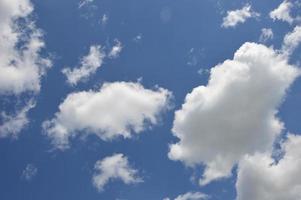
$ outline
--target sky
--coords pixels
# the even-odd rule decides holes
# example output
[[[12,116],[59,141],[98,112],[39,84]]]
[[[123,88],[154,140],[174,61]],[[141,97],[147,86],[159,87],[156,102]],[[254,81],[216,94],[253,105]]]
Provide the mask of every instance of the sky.
[[[301,0],[252,1],[238,0],[229,1],[215,0],[129,0],[125,1],[107,0],[0,0],[0,199],[13,200],[167,200],[301,200],[301,125],[300,121],[301,111]]]

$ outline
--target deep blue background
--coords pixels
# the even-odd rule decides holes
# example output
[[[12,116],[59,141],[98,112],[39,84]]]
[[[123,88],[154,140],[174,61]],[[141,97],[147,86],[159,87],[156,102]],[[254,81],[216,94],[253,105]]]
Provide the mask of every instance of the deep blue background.
[[[258,42],[262,28],[272,28],[276,37],[267,44],[279,48],[284,35],[293,28],[285,23],[272,21],[268,16],[269,12],[280,4],[281,0],[265,0],[252,2],[253,9],[261,14],[260,19],[251,19],[235,28],[222,29],[221,24],[225,11],[240,8],[248,1],[181,0],[96,0],[93,4],[78,8],[78,0],[34,0],[35,11],[34,15],[38,26],[45,31],[46,52],[51,53],[54,65],[42,82],[42,89],[37,98],[37,105],[30,113],[31,124],[21,134],[18,140],[0,139],[0,200],[113,200],[117,199],[136,200],[161,200],[165,197],[173,197],[189,191],[200,191],[211,195],[213,200],[235,200],[235,176],[221,181],[214,182],[200,189],[197,182],[189,179],[194,175],[199,178],[202,172],[202,166],[195,170],[187,168],[181,163],[169,160],[167,156],[169,144],[176,140],[171,133],[174,110],[179,109],[187,93],[197,86],[207,83],[208,73],[198,74],[199,69],[208,69],[227,59],[231,59],[235,51],[246,41]],[[41,123],[45,120],[52,118],[58,107],[68,93],[98,87],[102,82],[123,81],[135,81],[141,77],[144,87],[151,88],[158,85],[172,91],[174,95],[174,109],[163,115],[160,124],[130,140],[119,139],[112,142],[104,142],[94,136],[89,137],[84,140],[77,138],[73,140],[71,149],[62,152],[53,151],[49,139],[44,136],[41,130]],[[139,170],[145,182],[135,185],[125,185],[118,181],[107,184],[104,192],[100,193],[93,187],[91,179],[95,162],[114,153],[122,153],[129,157],[130,163]],[[112,60],[106,59],[105,63],[88,82],[80,83],[75,89],[67,85],[60,69],[66,66],[76,66],[80,58],[88,52],[90,45],[101,44],[108,50],[113,45],[116,38],[122,42],[124,48],[119,58]],[[290,90],[286,101],[280,110],[279,116],[285,123],[288,130],[294,133],[300,132],[301,126],[299,122],[301,97],[301,83],[299,79]],[[38,169],[38,175],[29,182],[22,180],[20,176],[28,163],[33,163]],[[104,13],[109,17],[107,25],[103,27],[99,22]],[[300,59],[300,47],[292,59],[292,63]],[[134,38],[141,33],[142,38],[139,42],[135,42]],[[188,65],[192,56],[196,61],[193,65]],[[195,55],[188,54],[191,48],[195,48]],[[163,21],[162,16],[167,17]]]

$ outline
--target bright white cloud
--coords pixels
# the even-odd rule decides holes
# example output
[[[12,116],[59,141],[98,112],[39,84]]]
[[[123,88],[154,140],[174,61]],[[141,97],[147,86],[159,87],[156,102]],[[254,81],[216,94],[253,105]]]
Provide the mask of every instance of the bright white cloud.
[[[301,136],[289,135],[287,141],[282,144],[282,148],[285,154],[283,158],[277,163],[268,154],[258,154],[251,156],[246,156],[240,163],[238,169],[238,179],[236,184],[237,192],[237,200],[296,200],[301,199],[301,176],[300,172],[301,166]]]
[[[253,11],[251,7],[251,5],[246,5],[241,9],[234,10],[230,11],[227,11],[227,17],[226,15],[223,19],[222,27],[227,28],[231,27],[235,27],[236,25],[240,23],[244,23],[247,19],[257,17],[261,16],[260,15],[259,13]]]
[[[0,138],[8,137],[10,136],[16,138],[18,137],[18,133],[29,123],[29,120],[27,116],[28,111],[35,106],[35,104],[32,99],[29,103],[20,110],[16,112],[18,114],[11,116],[13,115],[9,115],[3,111],[1,113],[2,124],[0,126]]]
[[[266,42],[271,39],[273,39],[274,35],[272,29],[268,28],[264,28],[261,30],[261,34],[259,40],[259,41],[264,43],[265,42]]]
[[[301,41],[301,26],[296,26],[293,31],[285,35],[282,47],[282,51],[286,54],[288,55],[292,54],[295,49],[300,45]]]
[[[121,52],[123,47],[120,41],[116,39],[115,42],[115,44],[112,48],[108,55],[109,58],[117,58]]]
[[[21,178],[25,179],[27,181],[31,181],[37,174],[38,170],[36,166],[32,164],[28,164],[25,169],[24,169],[22,173]]]
[[[39,53],[44,46],[44,43],[42,39],[42,34],[40,30],[36,28],[35,23],[28,18],[33,11],[33,7],[29,0],[2,0],[0,3],[0,77],[0,94],[19,94],[27,91],[34,92],[38,92],[40,88],[40,80],[45,71],[45,68],[50,67],[51,63],[50,60],[42,58]],[[21,19],[25,21],[22,23],[17,21]],[[17,46],[22,43],[22,47]]]
[[[279,20],[287,22],[291,24],[292,24],[294,20],[290,14],[291,8],[292,10],[293,5],[290,1],[286,0],[284,0],[279,6],[279,7],[269,13],[270,17],[275,21],[275,20]]]
[[[1,98],[5,99],[6,97],[13,98],[17,103],[16,109],[8,112],[3,108],[0,115],[0,137],[17,137],[21,130],[26,126],[29,121],[27,117],[27,112],[35,106],[31,101],[21,109],[19,105],[26,103],[18,99],[22,95],[30,96],[31,99],[40,91],[41,77],[45,74],[46,69],[50,67],[52,63],[49,59],[41,57],[40,53],[44,46],[43,35],[41,30],[36,27],[35,23],[32,19],[31,15],[33,11],[33,6],[29,0],[1,0],[0,3],[0,81],[0,92]]]
[[[129,165],[128,158],[122,154],[115,154],[113,155],[105,158],[96,162],[94,169],[95,169],[95,172],[93,176],[93,185],[100,191],[104,190],[105,185],[109,183],[110,181],[119,180],[126,184],[131,184],[138,183],[144,181],[136,174],[138,174],[138,170],[134,169]]]
[[[74,69],[68,68],[63,68],[62,72],[67,78],[67,82],[71,85],[75,85],[79,82],[85,80],[97,71],[97,69],[101,67],[104,57],[105,59],[105,54],[102,50],[100,45],[92,45],[90,48],[88,55],[84,56],[81,60],[80,66],[73,68]]]
[[[95,134],[100,138],[104,140],[111,140],[119,136],[126,138],[130,138],[133,133],[140,133],[148,126],[157,124],[159,115],[162,111],[169,108],[169,101],[172,93],[167,90],[159,87],[155,90],[145,89],[140,83],[124,82],[115,82],[113,83],[106,83],[101,87],[99,91],[86,91],[71,93],[67,97],[59,107],[59,112],[55,113],[55,118],[49,121],[44,122],[43,126],[48,136],[53,139],[53,143],[57,148],[62,149],[69,147],[69,139],[74,137],[79,134]]]
[[[174,135],[179,138],[179,142],[170,146],[169,158],[173,160],[179,160],[190,166],[202,164],[206,167],[202,178],[199,183],[202,185],[207,184],[213,180],[230,176],[232,167],[246,154],[271,150],[274,138],[279,135],[283,128],[283,124],[277,117],[277,109],[284,98],[286,91],[300,73],[296,67],[288,64],[287,57],[279,54],[274,50],[263,45],[252,43],[244,43],[236,52],[232,60],[227,60],[211,69],[209,83],[205,86],[200,86],[193,89],[193,91],[186,96],[185,102],[180,110],[176,111],[172,130]]]

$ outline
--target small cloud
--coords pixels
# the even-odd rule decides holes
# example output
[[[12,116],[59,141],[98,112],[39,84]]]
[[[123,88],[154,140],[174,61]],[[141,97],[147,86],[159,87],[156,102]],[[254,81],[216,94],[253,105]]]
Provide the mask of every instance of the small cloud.
[[[259,40],[260,42],[264,43],[271,39],[273,39],[274,35],[272,29],[270,28],[264,28],[262,29],[261,30],[261,34]]]
[[[27,164],[27,165],[23,171],[21,177],[23,180],[30,181],[37,175],[38,170],[36,166],[32,164]]]
[[[226,15],[223,19],[223,22],[221,26],[224,28],[234,27],[238,24],[243,23],[249,18],[255,18],[260,16],[260,14],[252,10],[251,5],[247,4],[241,9],[234,10],[230,11],[227,11],[227,17]]]
[[[139,43],[142,39],[142,34],[141,33],[139,34],[133,38],[133,40],[134,42]]]
[[[294,20],[290,13],[292,8],[293,8],[293,4],[290,1],[284,0],[277,8],[270,12],[270,16],[274,21],[278,20],[288,22],[290,24],[292,24]]]
[[[121,52],[123,48],[122,44],[121,43],[118,39],[113,40],[115,41],[115,44],[112,48],[108,55],[109,58],[114,59],[112,58],[117,58]]]
[[[103,14],[103,15],[100,20],[100,22],[102,26],[106,26],[107,23],[109,19],[110,18],[106,15],[108,14]]]
[[[81,8],[86,5],[90,4],[95,0],[81,0],[79,3],[78,8]]]

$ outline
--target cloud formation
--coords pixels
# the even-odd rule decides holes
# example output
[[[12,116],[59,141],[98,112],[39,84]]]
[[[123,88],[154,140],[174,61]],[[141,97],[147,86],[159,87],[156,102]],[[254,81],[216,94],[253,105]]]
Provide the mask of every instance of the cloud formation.
[[[117,58],[121,52],[123,47],[120,41],[116,39],[114,40],[115,44],[112,48],[108,55],[109,58]]]
[[[187,192],[187,193],[179,195],[179,196],[174,199],[175,200],[205,200],[209,199],[209,196],[200,192]],[[162,200],[172,200],[169,198],[165,198]]]
[[[162,88],[158,88],[154,90],[144,88],[140,83],[126,82],[104,83],[98,92],[93,90],[72,93],[68,95],[64,101],[60,104],[59,109],[52,120],[46,121],[42,124],[47,135],[51,138],[53,143],[57,148],[62,149],[68,148],[69,144],[69,139],[74,137],[79,134],[94,134],[103,140],[111,140],[119,136],[126,138],[130,138],[133,133],[139,133],[149,126],[157,124],[160,113],[169,108],[169,101],[172,94],[167,90]]]
[[[290,14],[291,10],[293,6],[293,5],[290,1],[286,0],[284,0],[277,8],[270,12],[270,16],[274,21],[277,20],[288,22],[290,24],[292,24],[294,20],[292,16]]]
[[[252,10],[251,5],[246,4],[242,9],[233,10],[231,11],[227,11],[227,17],[226,15],[223,19],[222,27],[227,28],[231,27],[235,27],[237,25],[241,23],[244,23],[247,19],[256,17],[260,16],[260,14]]]
[[[124,183],[127,184],[131,184],[138,183],[144,181],[136,174],[138,174],[138,170],[132,168],[129,163],[127,157],[122,154],[115,154],[113,155],[105,158],[101,160],[97,161],[94,168],[95,172],[92,179],[93,180],[93,184],[99,191],[103,191],[105,186],[106,185],[111,181],[116,180],[120,180]]]
[[[288,33],[285,35],[282,47],[282,50],[285,54],[290,55],[293,53],[296,48],[300,45],[301,41],[301,26],[296,26],[293,31]]]
[[[283,142],[281,146],[284,153],[284,155],[278,163],[268,154],[256,154],[252,156],[245,156],[244,158],[240,163],[238,169],[238,176],[236,185],[237,191],[237,200],[284,200],[294,200],[301,199],[301,177],[300,173],[301,165],[301,137],[296,135],[289,134],[287,141]]]
[[[211,69],[209,83],[205,86],[200,86],[193,89],[191,93],[187,94],[185,101],[180,110],[176,111],[172,131],[174,135],[179,139],[179,142],[170,146],[169,158],[173,160],[179,160],[189,166],[204,164],[206,168],[200,181],[200,185],[204,185],[214,180],[231,175],[231,170],[239,161],[244,155],[253,153],[270,151],[275,138],[280,134],[283,128],[283,123],[277,118],[278,108],[285,97],[286,91],[296,78],[299,76],[300,72],[295,66],[288,64],[287,57],[279,54],[273,49],[260,44],[252,43],[245,43],[235,52],[233,60],[227,60]]]
[[[90,48],[88,55],[87,55],[82,58],[81,59],[80,66],[73,68],[74,69],[68,68],[63,68],[62,72],[67,78],[67,82],[71,85],[75,85],[79,82],[85,80],[97,71],[97,69],[101,67],[104,57],[105,59],[105,54],[102,49],[100,45],[91,45]]]
[[[274,35],[274,34],[271,28],[264,28],[262,29],[261,30],[261,34],[259,40],[260,42],[264,43],[271,39],[273,39]]]

